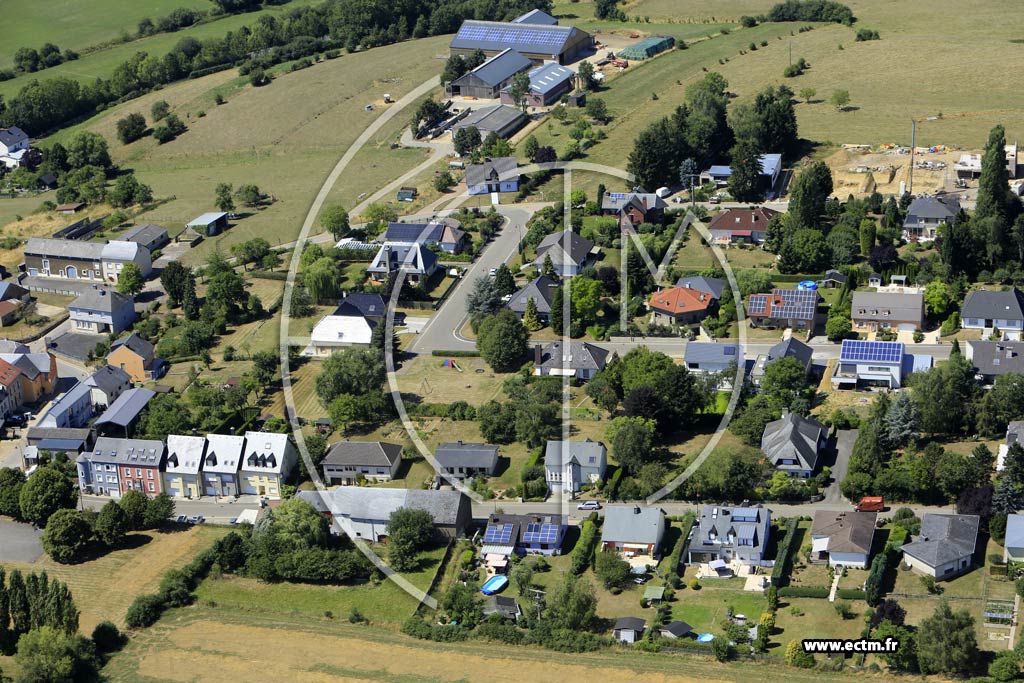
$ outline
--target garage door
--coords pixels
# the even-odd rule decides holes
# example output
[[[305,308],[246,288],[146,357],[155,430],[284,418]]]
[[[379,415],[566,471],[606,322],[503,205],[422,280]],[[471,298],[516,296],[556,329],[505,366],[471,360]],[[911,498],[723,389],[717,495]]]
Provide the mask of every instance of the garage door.
[[[904,323],[898,325],[898,331],[903,332],[913,332],[918,328],[914,324],[910,323]]]

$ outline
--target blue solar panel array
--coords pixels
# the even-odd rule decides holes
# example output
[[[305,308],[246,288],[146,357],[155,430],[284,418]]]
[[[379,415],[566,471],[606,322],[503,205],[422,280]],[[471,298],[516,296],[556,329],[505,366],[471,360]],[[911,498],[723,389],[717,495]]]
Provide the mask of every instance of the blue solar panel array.
[[[772,296],[774,300],[777,296],[780,303],[773,303],[772,310],[772,317],[779,318],[788,318],[809,319],[813,317],[817,303],[818,295],[815,290],[774,290]]]
[[[843,340],[841,350],[841,360],[856,362],[877,362],[896,363],[901,362],[904,354],[904,344],[900,342],[892,342],[849,340]]]
[[[767,304],[768,300],[767,295],[759,294],[761,295],[753,295],[749,297],[747,307],[748,314],[764,314],[767,309]]]
[[[501,524],[488,526],[485,532],[484,543],[487,544],[506,545],[510,544],[514,526],[513,524]]]
[[[471,25],[464,24],[457,33],[457,38],[467,40],[501,44],[507,46],[523,45],[536,46],[547,46],[553,48],[560,48],[566,41],[566,31],[562,30],[538,28],[534,26],[516,25],[497,25],[493,26]]]
[[[557,540],[559,529],[558,524],[551,524],[529,523],[523,535],[523,543],[553,543]]]

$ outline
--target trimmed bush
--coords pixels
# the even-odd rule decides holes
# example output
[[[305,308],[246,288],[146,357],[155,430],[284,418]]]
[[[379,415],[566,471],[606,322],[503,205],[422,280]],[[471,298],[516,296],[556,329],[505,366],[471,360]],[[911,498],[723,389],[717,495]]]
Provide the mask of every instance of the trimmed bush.
[[[846,600],[866,600],[867,598],[865,591],[858,589],[839,589],[837,592],[837,597]]]
[[[437,357],[479,357],[480,353],[474,350],[433,350],[430,355]]]
[[[164,602],[161,596],[156,594],[145,594],[137,596],[130,606],[125,617],[125,622],[128,627],[134,629],[144,628],[152,625],[158,620],[164,610]]]
[[[779,588],[778,593],[779,597],[794,597],[817,598],[827,598],[829,594],[829,589],[819,587],[797,586],[788,586]]]
[[[598,540],[597,530],[597,525],[593,521],[588,519],[583,523],[580,536],[571,554],[571,570],[573,574],[578,575],[582,574],[590,564],[593,557],[595,547]]]
[[[771,575],[771,584],[774,586],[781,586],[786,573],[795,540],[798,523],[798,519],[794,518],[788,521],[785,535],[779,544],[776,556],[776,560]]]

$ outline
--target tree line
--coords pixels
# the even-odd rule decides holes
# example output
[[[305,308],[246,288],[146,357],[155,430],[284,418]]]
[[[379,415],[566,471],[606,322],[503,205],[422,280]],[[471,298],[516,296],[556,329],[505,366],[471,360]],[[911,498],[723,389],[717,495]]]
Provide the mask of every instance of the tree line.
[[[37,136],[100,110],[113,103],[130,100],[155,88],[180,80],[235,66],[242,67],[243,75],[281,62],[341,48],[353,51],[415,38],[451,33],[467,18],[505,20],[535,8],[550,10],[550,2],[533,3],[517,0],[499,5],[479,0],[384,1],[329,0],[318,4],[291,9],[281,17],[263,15],[255,23],[227,33],[223,37],[199,40],[190,36],[182,38],[166,55],[155,55],[139,52],[115,68],[111,76],[84,84],[62,77],[27,83],[5,106],[0,100],[0,125],[17,126]]]

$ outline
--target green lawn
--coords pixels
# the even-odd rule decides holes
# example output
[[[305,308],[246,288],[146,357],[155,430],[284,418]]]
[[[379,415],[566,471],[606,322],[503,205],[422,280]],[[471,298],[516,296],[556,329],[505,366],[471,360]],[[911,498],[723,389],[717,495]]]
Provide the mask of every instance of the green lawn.
[[[762,594],[727,588],[718,587],[721,580],[708,580],[701,583],[702,587],[696,591],[688,588],[676,592],[675,600],[672,604],[672,618],[682,620],[690,624],[696,633],[712,632],[718,633],[722,632],[722,622],[726,617],[728,608],[732,606],[734,614],[745,614],[754,624],[768,604]]]
[[[391,580],[378,584],[368,583],[360,585],[335,586],[288,583],[265,584],[254,579],[232,576],[226,576],[220,579],[207,579],[198,588],[196,592],[200,602],[239,609],[322,616],[329,610],[339,619],[346,619],[353,609],[357,609],[373,623],[399,624],[414,612],[419,603]],[[423,553],[420,571],[403,574],[415,587],[425,590],[429,586],[439,568],[446,549],[442,546]],[[376,551],[386,558],[386,550],[379,547]]]

